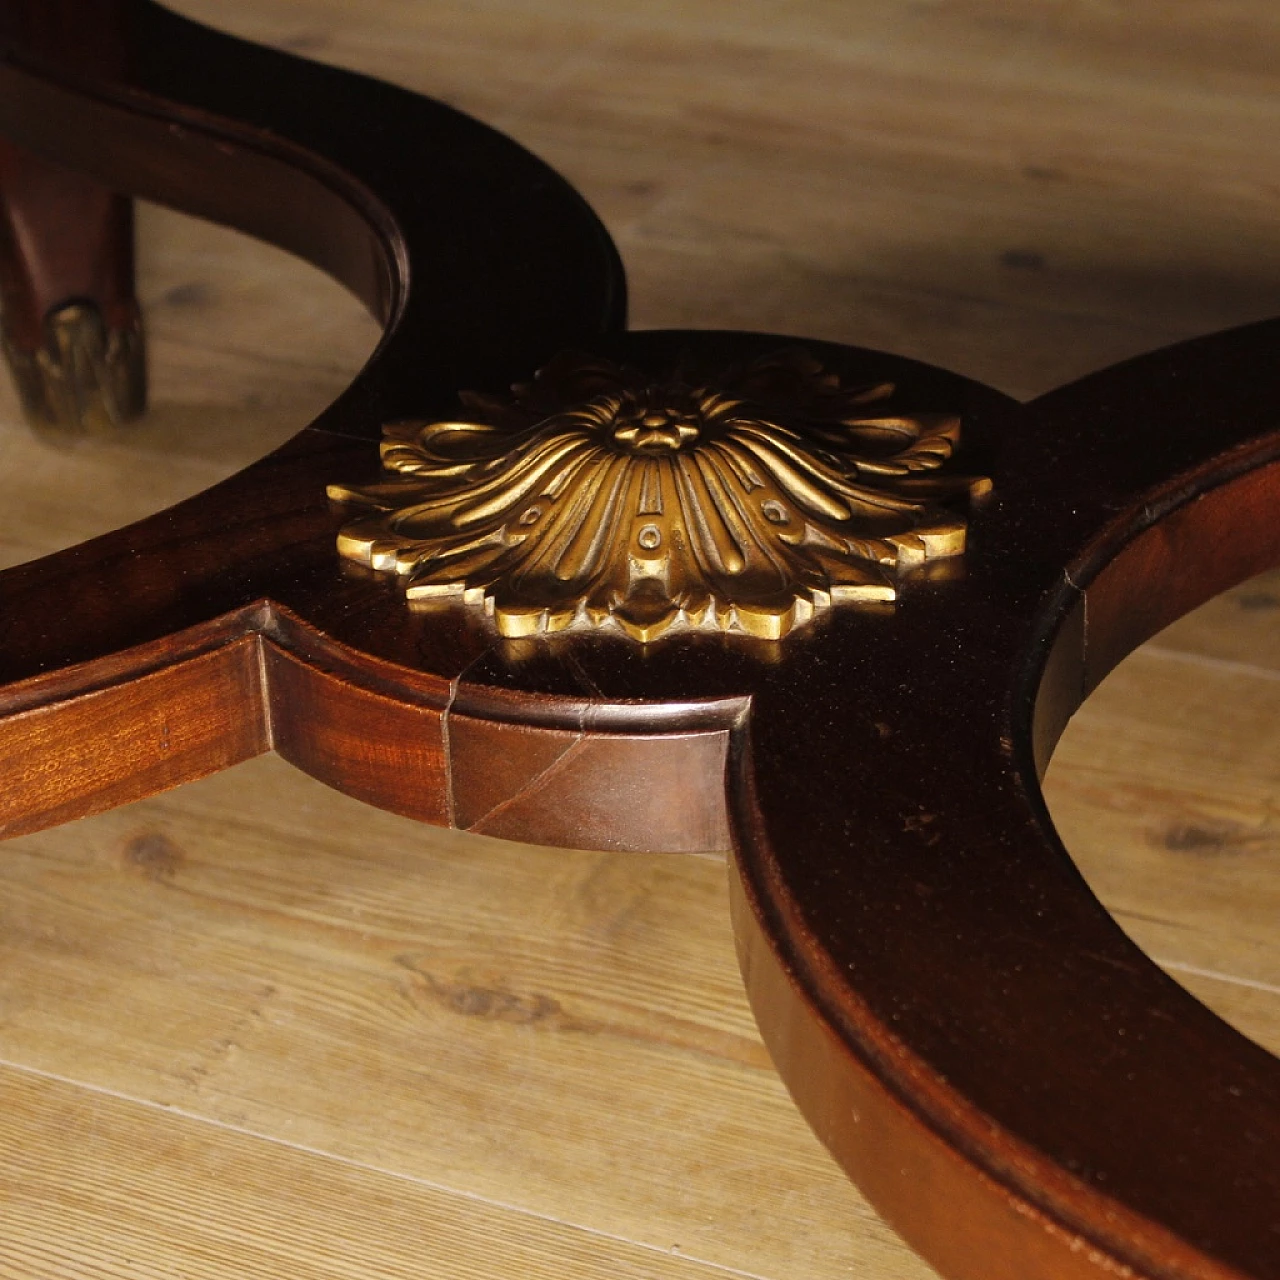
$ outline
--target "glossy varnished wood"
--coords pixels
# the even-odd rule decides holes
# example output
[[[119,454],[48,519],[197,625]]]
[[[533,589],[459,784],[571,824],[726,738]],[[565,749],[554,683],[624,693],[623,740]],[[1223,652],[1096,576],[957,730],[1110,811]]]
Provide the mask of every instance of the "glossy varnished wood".
[[[392,322],[388,342],[353,390],[296,442],[217,489],[150,521],[7,574],[13,608],[5,634],[9,743],[33,779],[18,791],[13,823],[49,821],[194,776],[275,743],[288,758],[364,799],[417,817],[548,839],[640,844],[653,838],[652,815],[609,775],[635,783],[670,740],[668,788],[689,772],[672,825],[710,844],[730,825],[736,845],[734,910],[747,985],[777,1063],[818,1132],[893,1222],[934,1263],[955,1276],[1078,1276],[1120,1266],[1149,1276],[1274,1275],[1278,1066],[1165,978],[1092,898],[1058,845],[1039,798],[1037,774],[1066,715],[1127,648],[1198,600],[1275,561],[1276,546],[1253,527],[1273,490],[1274,324],[1206,340],[1103,373],[1023,409],[972,382],[871,352],[818,348],[845,377],[897,380],[917,408],[963,412],[970,464],[994,477],[995,498],[976,513],[963,577],[908,584],[894,613],[841,612],[774,652],[730,639],[679,638],[643,652],[612,638],[513,649],[466,615],[405,612],[393,584],[337,561],[324,483],[372,475],[371,438],[387,415],[443,411],[456,386],[495,386],[555,346],[581,340],[657,369],[691,335],[615,335],[619,279],[596,226],[561,192],[510,251],[532,269],[590,264],[549,326],[527,271],[486,266],[511,294],[468,305],[480,257],[414,292],[413,247],[494,215],[482,202],[422,221],[368,152],[320,141],[274,98],[222,99],[209,69],[194,82],[196,144],[159,138],[126,85],[99,120],[132,140],[119,159],[121,180],[287,243],[343,276]],[[106,770],[70,771],[63,792],[40,782],[65,732],[95,723],[93,707],[112,707],[111,731],[129,745]],[[79,101],[36,67],[11,74],[12,93],[48,96],[40,130],[21,139],[93,166],[72,132]],[[307,147],[349,175],[320,196],[309,160],[297,204],[278,203]],[[201,49],[200,38],[138,8],[143,46]],[[214,108],[255,119],[204,174]],[[695,341],[726,359],[764,351],[780,339],[708,334]],[[192,737],[168,764],[163,707],[191,713]],[[354,103],[384,92],[323,72]],[[487,754],[511,741],[509,777],[487,767]],[[530,162],[492,142],[515,173]],[[264,55],[220,47],[245,67]],[[270,62],[302,86],[311,72]],[[71,609],[63,591],[68,579],[84,585]],[[451,174],[451,193],[480,176]],[[419,351],[438,356],[424,376]]]
[[[4,195],[0,231],[0,287],[8,339],[26,354],[33,354],[45,341],[44,321],[51,310],[72,300],[96,303],[108,328],[123,328],[137,322],[133,277],[133,225],[130,201],[82,174],[48,161],[7,139],[0,147],[0,180]],[[8,6],[2,18],[8,39],[20,39],[77,72],[88,76],[123,73],[130,55],[120,5],[114,0],[97,0],[79,7],[18,3]]]

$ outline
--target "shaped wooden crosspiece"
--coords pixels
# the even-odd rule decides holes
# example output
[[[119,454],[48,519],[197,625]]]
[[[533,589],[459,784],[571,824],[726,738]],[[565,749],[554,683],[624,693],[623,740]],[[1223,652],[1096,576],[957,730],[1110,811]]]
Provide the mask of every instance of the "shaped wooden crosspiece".
[[[385,428],[381,459],[397,478],[374,487],[329,486],[329,496],[376,511],[343,527],[338,544],[345,556],[405,578],[409,600],[481,603],[505,637],[594,628],[615,629],[640,642],[687,630],[738,632],[776,640],[835,603],[893,601],[899,573],[964,551],[965,521],[952,507],[988,490],[988,481],[944,473],[960,437],[958,415],[893,413],[894,383],[847,387],[806,351],[791,348],[713,377],[679,366],[658,381],[620,364],[573,352],[560,355],[506,400],[463,392],[464,421],[398,422]]]
[[[356,291],[386,326],[382,344],[352,386],[296,438],[210,490],[148,519],[0,575],[0,826],[13,836],[170,788],[269,750],[360,799],[427,822],[579,848],[730,850],[728,899],[742,971],[761,1033],[797,1102],[842,1166],[903,1235],[949,1280],[1280,1280],[1280,1063],[1216,1018],[1132,943],[1087,888],[1055,835],[1037,782],[1071,713],[1126,652],[1217,591],[1280,562],[1279,320],[1151,353],[1023,405],[970,379],[893,355],[763,334],[625,330],[625,281],[613,243],[576,192],[513,142],[437,102],[213,33],[143,0],[0,0],[0,333],[38,426],[89,431],[140,408],[141,346],[111,336],[134,322],[127,192],[218,220],[299,253]],[[708,633],[776,637],[849,600],[759,662],[750,645],[708,643]],[[499,388],[541,366],[542,374],[502,398],[465,394],[456,418],[434,420],[463,387]],[[507,644],[501,638],[568,632],[553,643]],[[408,608],[380,570],[407,583]]]

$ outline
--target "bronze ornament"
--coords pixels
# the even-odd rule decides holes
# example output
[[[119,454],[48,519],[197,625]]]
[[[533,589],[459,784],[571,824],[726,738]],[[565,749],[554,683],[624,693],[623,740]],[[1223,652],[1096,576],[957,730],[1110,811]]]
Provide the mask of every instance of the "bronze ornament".
[[[146,399],[145,349],[140,312],[134,306],[124,326],[109,327],[100,308],[92,301],[76,300],[51,309],[43,321],[44,343],[32,353],[22,349],[7,331],[0,334],[0,346],[12,374],[26,419],[40,432],[67,437],[109,433],[143,412]]]
[[[958,446],[960,422],[955,414],[894,414],[892,382],[849,388],[806,351],[788,348],[710,381],[676,372],[661,380],[583,353],[564,352],[505,400],[467,392],[459,396],[468,416],[458,421],[396,422],[385,427],[381,451],[390,482],[363,487],[329,486],[329,497],[371,509],[341,529],[338,550],[355,561],[403,577],[410,601],[462,601],[485,609],[506,638],[596,628],[616,630],[641,643],[683,631],[719,631],[777,640],[834,604],[894,601],[901,573],[963,552],[966,524],[955,504],[987,491],[987,480],[942,474]]]

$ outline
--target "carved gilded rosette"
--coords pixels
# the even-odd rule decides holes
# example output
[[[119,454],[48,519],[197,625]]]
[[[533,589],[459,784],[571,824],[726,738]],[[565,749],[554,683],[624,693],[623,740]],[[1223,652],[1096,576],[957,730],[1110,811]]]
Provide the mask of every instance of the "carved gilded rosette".
[[[960,555],[965,546],[965,516],[953,508],[990,487],[988,481],[944,474],[958,444],[960,424],[955,414],[895,414],[893,383],[848,388],[805,351],[787,350],[727,373],[714,382],[675,374],[657,381],[623,365],[565,352],[505,401],[463,392],[460,420],[393,423],[384,429],[382,464],[395,478],[367,487],[330,486],[331,498],[367,507],[369,513],[343,527],[337,545],[344,556],[404,578],[411,601],[459,600],[487,611],[504,637],[584,629],[613,629],[643,643],[681,631],[739,632],[776,640],[833,604],[894,600],[900,575],[927,562]]]

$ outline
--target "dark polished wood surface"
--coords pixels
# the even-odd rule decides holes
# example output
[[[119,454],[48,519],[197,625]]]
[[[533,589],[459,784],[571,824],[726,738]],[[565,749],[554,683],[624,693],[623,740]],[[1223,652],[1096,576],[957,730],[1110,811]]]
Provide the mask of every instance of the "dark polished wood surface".
[[[449,413],[459,388],[498,391],[566,346],[585,345],[657,372],[683,346],[726,364],[778,347],[777,336],[621,332],[622,278],[608,238],[571,190],[514,145],[457,114],[381,85],[211,35],[142,3],[123,15],[133,57],[125,73],[61,65],[39,41],[12,37],[0,80],[0,118],[17,143],[115,185],[239,226],[300,253],[347,282],[388,325],[384,344],[350,390],[297,439],[212,491],[141,523],[4,574],[5,830],[27,831],[172,786],[269,748],[356,797],[413,817],[550,842],[706,848],[733,834],[735,923],[748,990],[777,1065],[818,1133],[896,1228],[947,1275],[981,1277],[1082,1276],[1118,1266],[1148,1277],[1280,1275],[1280,1066],[1175,985],[1126,938],[1079,878],[1049,825],[1036,779],[1068,714],[1127,650],[1203,599],[1280,559],[1263,514],[1276,492],[1274,323],[1174,347],[1084,379],[1025,407],[972,381],[886,355],[808,344],[850,381],[896,381],[913,409],[961,413],[967,462],[994,480],[994,496],[974,512],[962,575],[908,580],[892,612],[841,609],[772,650],[736,637],[675,637],[644,649],[610,636],[512,645],[467,612],[410,612],[393,582],[339,560],[333,542],[345,513],[324,499],[325,484],[372,480],[381,424],[399,416]],[[430,181],[406,180],[402,159],[410,148]],[[359,121],[381,119],[376,147]]]

